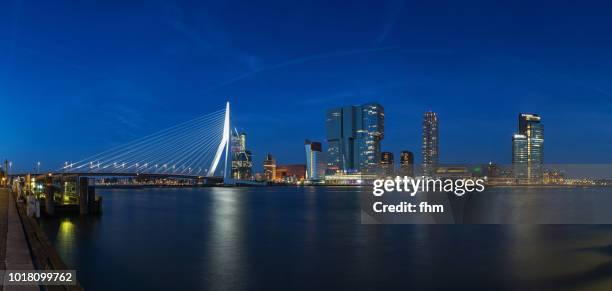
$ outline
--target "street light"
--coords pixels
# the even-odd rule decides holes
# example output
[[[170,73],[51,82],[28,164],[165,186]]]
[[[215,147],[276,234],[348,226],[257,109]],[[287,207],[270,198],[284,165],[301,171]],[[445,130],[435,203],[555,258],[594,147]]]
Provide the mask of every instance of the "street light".
[[[41,163],[39,160],[37,163],[37,174],[39,174],[40,167]]]

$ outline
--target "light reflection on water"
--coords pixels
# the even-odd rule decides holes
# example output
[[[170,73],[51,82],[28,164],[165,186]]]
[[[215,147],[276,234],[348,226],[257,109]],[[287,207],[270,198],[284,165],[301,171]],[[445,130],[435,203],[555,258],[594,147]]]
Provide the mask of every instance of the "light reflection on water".
[[[200,273],[210,282],[210,289],[215,290],[238,290],[248,287],[248,272],[247,265],[243,260],[245,257],[243,244],[245,243],[244,234],[244,218],[242,214],[245,211],[244,206],[239,200],[241,198],[238,192],[230,188],[212,188],[210,192],[211,198],[211,216],[214,218],[209,220],[210,224],[209,228],[211,233],[208,248],[203,248],[207,253],[200,258],[207,265],[202,269],[208,271]]]
[[[104,198],[104,215],[97,217],[74,217],[43,220],[44,228],[66,262],[79,270],[78,277],[87,290],[135,289],[202,290],[244,290],[263,289],[294,290],[333,289],[373,290],[381,287],[401,289],[450,288],[525,290],[558,290],[562,289],[609,290],[612,286],[612,227],[604,225],[564,225],[550,226],[514,225],[361,225],[360,220],[360,203],[355,188],[309,188],[271,187],[267,188],[207,188],[112,190],[97,190]]]
[[[67,256],[66,260],[70,260],[73,261],[75,253],[73,252],[76,250],[75,245],[75,231],[76,231],[74,223],[70,219],[66,218],[60,221],[55,244],[59,251]]]

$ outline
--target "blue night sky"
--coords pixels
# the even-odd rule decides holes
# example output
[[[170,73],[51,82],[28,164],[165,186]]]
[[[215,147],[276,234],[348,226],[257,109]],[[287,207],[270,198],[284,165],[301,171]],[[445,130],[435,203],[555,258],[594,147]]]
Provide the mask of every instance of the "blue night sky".
[[[57,169],[65,161],[76,160],[167,127],[222,108],[227,99],[232,102],[235,126],[248,133],[248,145],[259,168],[265,152],[271,152],[279,163],[304,163],[303,139],[325,140],[324,117],[326,108],[375,101],[381,103],[386,109],[386,130],[382,149],[396,153],[405,149],[420,153],[421,123],[423,113],[430,109],[440,114],[441,162],[509,162],[511,158],[511,136],[516,130],[518,112],[540,113],[545,127],[545,162],[550,163],[612,163],[612,3],[579,1],[574,3],[522,1],[443,2],[433,1],[274,1],[50,1],[4,0],[0,13],[0,157],[13,160],[16,169],[31,169],[39,159],[45,169]]]

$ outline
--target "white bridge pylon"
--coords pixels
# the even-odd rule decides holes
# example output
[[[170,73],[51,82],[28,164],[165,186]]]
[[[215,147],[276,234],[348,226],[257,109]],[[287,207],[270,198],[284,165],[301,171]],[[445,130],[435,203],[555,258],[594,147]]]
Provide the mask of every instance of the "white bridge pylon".
[[[226,106],[223,130],[222,137],[221,141],[218,147],[214,158],[208,172],[207,176],[213,176],[216,171],[217,167],[224,152],[225,152],[224,166],[223,173],[224,183],[228,183],[231,179],[228,167],[228,160],[231,155],[229,151],[231,138],[230,133],[230,103],[227,101]]]

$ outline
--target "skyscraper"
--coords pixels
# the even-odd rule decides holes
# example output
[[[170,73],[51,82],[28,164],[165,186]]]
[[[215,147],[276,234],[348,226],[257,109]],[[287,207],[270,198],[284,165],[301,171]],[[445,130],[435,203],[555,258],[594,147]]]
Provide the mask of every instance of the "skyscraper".
[[[404,176],[414,177],[414,156],[412,152],[408,151],[402,151],[400,154],[400,174]]]
[[[434,112],[429,111],[424,114],[423,125],[422,145],[423,165],[423,169],[424,175],[429,176],[433,173],[433,170],[439,161],[439,126],[437,114]]]
[[[267,154],[263,164],[264,170],[264,177],[266,181],[274,181],[276,176],[276,163],[271,154]]]
[[[231,140],[232,154],[232,178],[239,180],[249,180],[253,178],[252,171],[252,156],[251,151],[246,149],[246,133],[238,134],[236,131],[232,136]]]
[[[528,157],[527,136],[520,134],[514,134],[512,140],[512,165],[514,177],[521,180],[527,178],[527,163]]]
[[[246,150],[246,133],[240,133],[238,137],[238,143],[240,147],[242,150]]]
[[[328,110],[326,116],[326,122],[328,149],[328,172],[334,173],[340,171],[367,171],[378,168],[380,156],[380,143],[384,136],[384,109],[380,104],[374,103],[368,103],[360,106],[347,106]]]
[[[380,164],[383,174],[387,177],[393,176],[394,174],[394,158],[393,153],[389,152],[382,152],[381,155]]]
[[[312,142],[309,140],[305,140],[306,164],[306,180],[317,181],[322,179],[321,174],[319,168],[319,161],[322,150],[321,142]]]
[[[542,176],[542,169],[544,160],[543,145],[544,141],[543,132],[543,125],[541,122],[541,117],[535,114],[520,113],[518,117],[518,134],[513,135],[513,146],[512,157],[514,177],[520,182],[537,183],[541,182]]]

